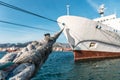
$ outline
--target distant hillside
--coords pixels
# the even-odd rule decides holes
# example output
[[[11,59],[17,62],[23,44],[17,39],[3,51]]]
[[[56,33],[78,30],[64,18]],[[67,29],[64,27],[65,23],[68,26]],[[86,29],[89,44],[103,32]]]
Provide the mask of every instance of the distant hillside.
[[[66,48],[70,48],[69,44],[67,43],[60,43],[56,42],[53,46],[54,47],[59,47]]]
[[[0,44],[0,48],[2,48],[13,47],[13,46],[16,47],[24,47],[28,45],[28,44],[32,42],[27,42],[25,43],[10,43]]]
[[[12,46],[17,47],[21,47],[19,48],[24,47],[25,47],[30,43],[32,42],[27,42],[25,43],[12,43],[0,44],[0,48],[3,48],[14,47]],[[53,46],[53,47],[57,47],[70,48],[69,44],[65,43],[60,43],[56,42]]]

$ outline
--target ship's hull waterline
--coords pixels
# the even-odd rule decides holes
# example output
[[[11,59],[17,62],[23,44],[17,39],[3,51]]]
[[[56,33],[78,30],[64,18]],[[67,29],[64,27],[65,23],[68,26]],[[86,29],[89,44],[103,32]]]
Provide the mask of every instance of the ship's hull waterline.
[[[80,61],[85,60],[102,59],[111,58],[116,58],[120,57],[120,34],[119,34],[116,32],[114,32],[114,28],[105,25],[95,21],[82,17],[72,16],[62,16],[58,18],[58,22],[62,22],[61,23],[58,23],[61,29],[65,26],[64,33],[70,45],[73,50],[74,54],[74,59],[75,61],[82,60]],[[63,23],[65,24],[60,24]]]
[[[74,52],[74,61],[82,61],[95,60],[109,59],[117,58],[120,58],[120,52],[109,52],[95,51],[91,51],[77,50],[72,51]]]

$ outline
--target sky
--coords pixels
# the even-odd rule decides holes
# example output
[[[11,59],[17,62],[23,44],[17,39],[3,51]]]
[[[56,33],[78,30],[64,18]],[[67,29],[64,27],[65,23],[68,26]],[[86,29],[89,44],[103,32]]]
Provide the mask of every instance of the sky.
[[[86,17],[86,18],[93,19],[99,17],[99,15],[97,11],[98,7],[102,4],[105,4],[105,15],[108,15],[116,13],[119,18],[120,16],[120,10],[119,3],[120,5],[120,0],[0,0],[4,2],[18,7],[26,10],[40,15],[54,20],[58,20],[56,19],[61,16],[66,15],[66,5],[70,5],[70,15]],[[41,18],[25,13],[12,9],[8,8],[4,6],[0,5],[0,20],[8,21],[10,22],[27,25],[30,26],[38,28],[41,28],[50,30],[52,31],[47,31],[31,29],[20,26],[18,26],[2,23],[0,21],[0,43],[22,43],[35,40],[39,40],[43,38],[45,33],[48,33],[53,34],[56,32],[60,30],[60,29],[57,23]],[[56,42],[60,42],[67,43],[66,39],[63,33]]]

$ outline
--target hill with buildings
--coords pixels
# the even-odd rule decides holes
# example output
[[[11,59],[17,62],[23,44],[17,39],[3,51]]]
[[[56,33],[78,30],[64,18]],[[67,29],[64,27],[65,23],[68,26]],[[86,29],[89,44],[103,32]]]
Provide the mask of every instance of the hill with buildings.
[[[8,43],[0,44],[0,51],[11,51],[9,52],[14,51],[21,50],[21,48],[23,48],[27,46],[28,44],[32,42],[31,40],[31,42],[21,43]],[[70,51],[71,49],[68,43],[62,43],[56,42],[53,46],[53,51]]]

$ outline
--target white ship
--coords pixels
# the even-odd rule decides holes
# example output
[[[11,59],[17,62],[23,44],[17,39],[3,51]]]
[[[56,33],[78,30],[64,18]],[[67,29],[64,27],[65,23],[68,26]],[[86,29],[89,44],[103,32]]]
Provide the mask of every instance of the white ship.
[[[62,23],[58,23],[61,29],[63,29],[65,27],[64,31],[64,35],[65,35],[70,45],[73,50],[74,56],[75,61],[80,60],[98,59],[115,58],[119,58],[120,56],[120,18],[118,18],[117,19],[116,14],[108,15],[109,16],[104,16],[104,4],[102,4],[99,9],[99,14],[102,16],[98,18],[92,20],[84,17],[74,16],[69,15],[69,11],[67,15],[59,17],[57,21]]]

